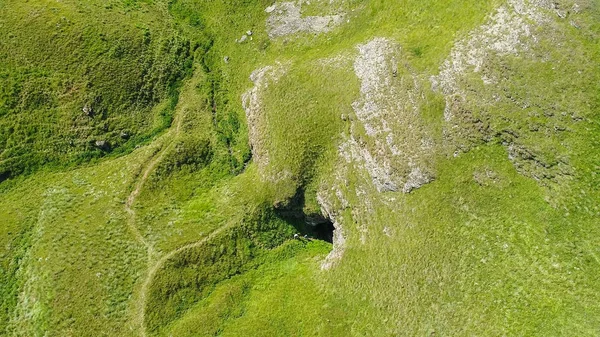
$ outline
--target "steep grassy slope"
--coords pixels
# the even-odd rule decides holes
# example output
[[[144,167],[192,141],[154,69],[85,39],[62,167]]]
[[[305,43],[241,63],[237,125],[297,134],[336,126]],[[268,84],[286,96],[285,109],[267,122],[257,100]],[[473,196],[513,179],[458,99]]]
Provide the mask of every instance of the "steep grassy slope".
[[[18,3],[0,2],[0,81],[0,220],[0,336],[404,336],[461,335],[596,336],[600,330],[599,170],[600,150],[600,8],[596,1],[343,1],[300,2],[179,0],[167,1],[31,1]],[[326,225],[328,219],[336,226],[333,242],[293,239],[293,233],[321,234],[313,224]]]
[[[191,69],[192,54],[199,46],[191,44],[189,39],[178,33],[172,21],[160,6],[150,5],[146,2],[102,1],[39,1],[24,3],[2,1],[0,49],[0,124],[0,176],[2,180],[25,172],[31,172],[44,165],[63,166],[70,163],[80,163],[115,150],[122,152],[165,129],[170,123],[177,96],[178,83]]]
[[[86,331],[98,331],[118,335],[125,334],[127,301],[137,277],[144,270],[144,248],[135,241],[124,225],[126,216],[120,201],[124,199],[126,191],[123,187],[129,184],[141,161],[148,154],[146,150],[131,158],[123,158],[105,163],[100,166],[51,175],[41,175],[20,183],[18,189],[3,193],[2,203],[3,217],[3,232],[2,287],[2,323],[4,333],[19,335],[42,335],[46,332],[64,334],[67,330],[74,334],[82,334]]]

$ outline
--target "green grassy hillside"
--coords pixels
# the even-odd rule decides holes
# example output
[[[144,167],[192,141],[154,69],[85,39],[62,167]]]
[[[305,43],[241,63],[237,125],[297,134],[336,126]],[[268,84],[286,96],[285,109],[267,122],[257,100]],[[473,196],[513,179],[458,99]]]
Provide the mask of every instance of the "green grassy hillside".
[[[164,130],[170,124],[180,82],[190,71],[194,52],[200,48],[177,30],[172,20],[162,7],[143,2],[121,1],[66,1],[62,2],[38,1],[22,4],[3,1],[2,6],[0,49],[1,68],[0,121],[1,125],[0,144],[2,151],[0,159],[0,177],[4,179],[48,165],[60,167],[85,162],[112,152],[122,153]]]
[[[279,2],[271,0],[0,1],[0,336],[597,336],[600,332],[600,79],[600,3],[594,0],[394,1],[332,0]]]

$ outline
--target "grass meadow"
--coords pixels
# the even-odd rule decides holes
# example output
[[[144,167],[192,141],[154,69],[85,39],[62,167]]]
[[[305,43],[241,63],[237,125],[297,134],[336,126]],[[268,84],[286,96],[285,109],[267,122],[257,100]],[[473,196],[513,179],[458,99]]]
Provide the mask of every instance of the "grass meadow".
[[[435,181],[409,194],[394,192],[380,194],[356,167],[350,165],[343,190],[351,206],[341,212],[346,239],[344,257],[332,270],[320,270],[321,263],[333,246],[325,241],[292,239],[301,229],[274,209],[302,192],[306,214],[320,212],[315,193],[321,186],[334,183],[338,145],[349,128],[339,116],[352,113],[351,103],[359,97],[359,82],[352,67],[357,45],[382,36],[400,43],[404,63],[423,84],[437,73],[457,40],[484,23],[502,1],[352,0],[340,2],[348,21],[326,35],[303,34],[271,40],[264,26],[271,0],[173,0],[50,1],[0,2],[0,336],[462,336],[466,335],[593,336],[600,334],[600,235],[598,225],[600,138],[599,110],[600,10],[593,0],[582,4],[586,14],[554,23],[553,30],[539,30],[540,42],[532,53],[540,57],[511,56],[488,60],[489,72],[503,75],[496,86],[485,86],[477,77],[463,80],[472,115],[494,131],[487,140],[475,140],[468,151],[455,157],[439,150],[434,157]],[[259,126],[271,158],[265,172],[290,172],[289,178],[276,182],[266,180],[252,156],[241,95],[254,86],[248,77],[255,69],[279,62],[287,64],[286,74],[263,96],[264,112]],[[421,113],[437,144],[444,142],[444,97],[424,85]],[[509,160],[508,142],[535,149],[544,168],[541,180],[534,167],[516,165]],[[242,44],[235,41],[250,29],[253,37]],[[312,15],[321,11],[318,3],[305,8]],[[500,92],[505,94],[491,105],[489,98]],[[136,196],[128,215],[128,197]],[[109,148],[97,146],[97,140],[107,141]],[[558,170],[567,161],[570,171]]]

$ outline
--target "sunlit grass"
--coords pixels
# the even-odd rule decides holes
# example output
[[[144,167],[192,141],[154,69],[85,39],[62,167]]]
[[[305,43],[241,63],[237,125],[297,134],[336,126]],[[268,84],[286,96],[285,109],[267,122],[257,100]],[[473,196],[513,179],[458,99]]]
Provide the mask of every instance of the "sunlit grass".
[[[573,179],[549,187],[519,173],[508,159],[501,135],[456,158],[436,154],[436,181],[408,195],[391,193],[381,198],[373,188],[362,198],[353,189],[365,183],[359,174],[351,173],[346,183],[353,205],[368,201],[372,210],[346,227],[348,242],[342,262],[329,272],[319,268],[331,245],[316,241],[306,244],[290,239],[297,229],[276,215],[272,207],[303,189],[309,212],[319,212],[315,191],[334,174],[338,143],[347,126],[341,119],[358,95],[358,82],[351,67],[356,45],[381,35],[398,41],[406,62],[424,84],[436,73],[455,42],[480,23],[501,1],[345,1],[349,21],[327,35],[306,35],[270,41],[265,32],[266,9],[273,1],[96,1],[33,1],[12,4],[0,2],[0,65],[0,116],[3,156],[12,156],[14,145],[23,148],[21,168],[35,174],[0,183],[0,335],[141,335],[140,326],[135,323],[140,289],[153,262],[180,247],[198,242],[225,225],[227,230],[209,242],[174,255],[158,271],[150,286],[144,323],[150,335],[196,336],[221,334],[226,336],[545,335],[594,336],[600,323],[599,294],[598,208],[599,76],[594,69],[600,58],[596,11],[586,17],[587,36],[564,21],[567,45],[554,45],[547,36],[539,50],[551,63],[517,58],[490,59],[491,66],[501,65],[508,80],[492,88],[469,81],[473,112],[496,129],[518,130],[521,143],[538,148],[551,165],[557,157],[567,157],[574,168]],[[248,133],[240,96],[251,87],[250,72],[277,60],[290,64],[286,74],[262,97],[265,109],[260,125],[271,159],[266,173],[291,172],[292,179],[270,184],[249,157]],[[124,204],[143,165],[172,141],[162,160],[150,175],[135,204],[135,225],[158,253],[152,257],[129,230]],[[559,119],[518,109],[507,98],[490,107],[477,102],[499,88],[518,93],[533,106],[555,105]],[[438,141],[442,139],[443,98],[426,87],[422,115]],[[82,104],[101,94],[108,117],[79,124]],[[105,136],[119,139],[117,151],[105,159],[88,141]],[[534,124],[569,129],[560,135],[530,133]],[[184,119],[180,134],[161,132],[171,124],[174,113]],[[321,66],[320,58],[350,57],[335,66]],[[54,138],[88,142],[74,151]],[[252,41],[235,43],[248,30],[253,30]],[[121,139],[123,129],[137,135],[128,141]],[[152,97],[142,101],[136,98],[141,90]],[[353,220],[353,209],[346,209],[343,218]],[[67,170],[63,164],[73,161],[80,164]],[[144,45],[149,31],[152,43]],[[90,134],[78,130],[90,126]],[[575,124],[572,113],[582,120]]]

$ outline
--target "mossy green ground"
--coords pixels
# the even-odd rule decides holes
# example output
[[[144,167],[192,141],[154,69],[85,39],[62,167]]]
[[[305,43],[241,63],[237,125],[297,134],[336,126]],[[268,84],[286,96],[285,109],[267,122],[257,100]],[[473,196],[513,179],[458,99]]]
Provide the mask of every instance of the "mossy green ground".
[[[191,70],[192,54],[201,47],[180,34],[162,7],[142,1],[134,5],[117,1],[66,1],[62,2],[38,1],[25,4],[16,4],[3,1],[0,26],[3,33],[0,39],[0,117],[0,145],[3,151],[0,157],[0,176],[2,180],[26,172],[32,172],[44,165],[63,167],[100,157],[110,150],[122,153],[165,129],[170,123],[180,81]],[[103,146],[96,146],[97,141],[105,142]]]
[[[435,75],[457,39],[482,23],[501,1],[345,1],[350,21],[328,35],[304,35],[272,41],[266,35],[264,10],[272,1],[52,1],[0,2],[0,179],[0,208],[0,334],[12,336],[98,336],[161,335],[292,336],[489,335],[594,336],[600,334],[600,235],[598,225],[600,142],[600,75],[594,67],[600,63],[599,13],[596,2],[589,2],[587,20],[578,23],[583,33],[565,22],[565,45],[547,43],[539,50],[549,53],[555,67],[519,58],[502,62],[513,80],[500,86],[577,113],[582,122],[563,121],[570,131],[545,137],[523,131],[520,140],[547,150],[557,145],[556,155],[567,155],[575,172],[568,182],[547,187],[519,173],[508,159],[500,136],[454,159],[441,154],[436,159],[437,180],[410,194],[393,193],[393,203],[373,198],[366,241],[360,228],[348,227],[344,259],[330,271],[320,271],[320,263],[331,248],[326,242],[289,240],[296,229],[273,210],[273,205],[305,188],[308,207],[316,209],[315,191],[331,174],[340,137],[346,128],[339,119],[359,93],[352,67],[337,69],[317,66],[318,59],[355,53],[355,46],[379,35],[399,41],[407,61],[423,79]],[[240,97],[252,84],[247,78],[253,70],[277,61],[290,63],[290,70],[265,98],[271,169],[291,171],[294,179],[277,184],[262,182],[256,165],[251,162],[248,133]],[[527,130],[532,122],[553,127],[543,115],[533,120],[504,101],[481,113],[493,127]],[[164,150],[164,156],[150,174],[134,205],[136,227],[157,253],[151,257],[129,228],[126,201],[147,164]],[[183,250],[161,265],[150,285],[145,303],[140,303],[143,284],[153,263],[177,249],[200,241],[221,228],[226,228],[205,244]],[[429,104],[422,114],[442,138],[443,98],[426,90]],[[113,151],[98,150],[92,142],[101,138],[110,140]],[[97,103],[96,116],[82,116],[83,105]],[[171,125],[174,116],[182,119],[180,132],[166,131]],[[254,39],[242,44],[235,41],[249,29]],[[348,183],[349,190],[361,183],[358,172]],[[136,322],[141,304],[146,315],[142,326]],[[474,85],[473,95],[485,94],[485,87]],[[129,140],[120,137],[122,131],[132,134]]]

